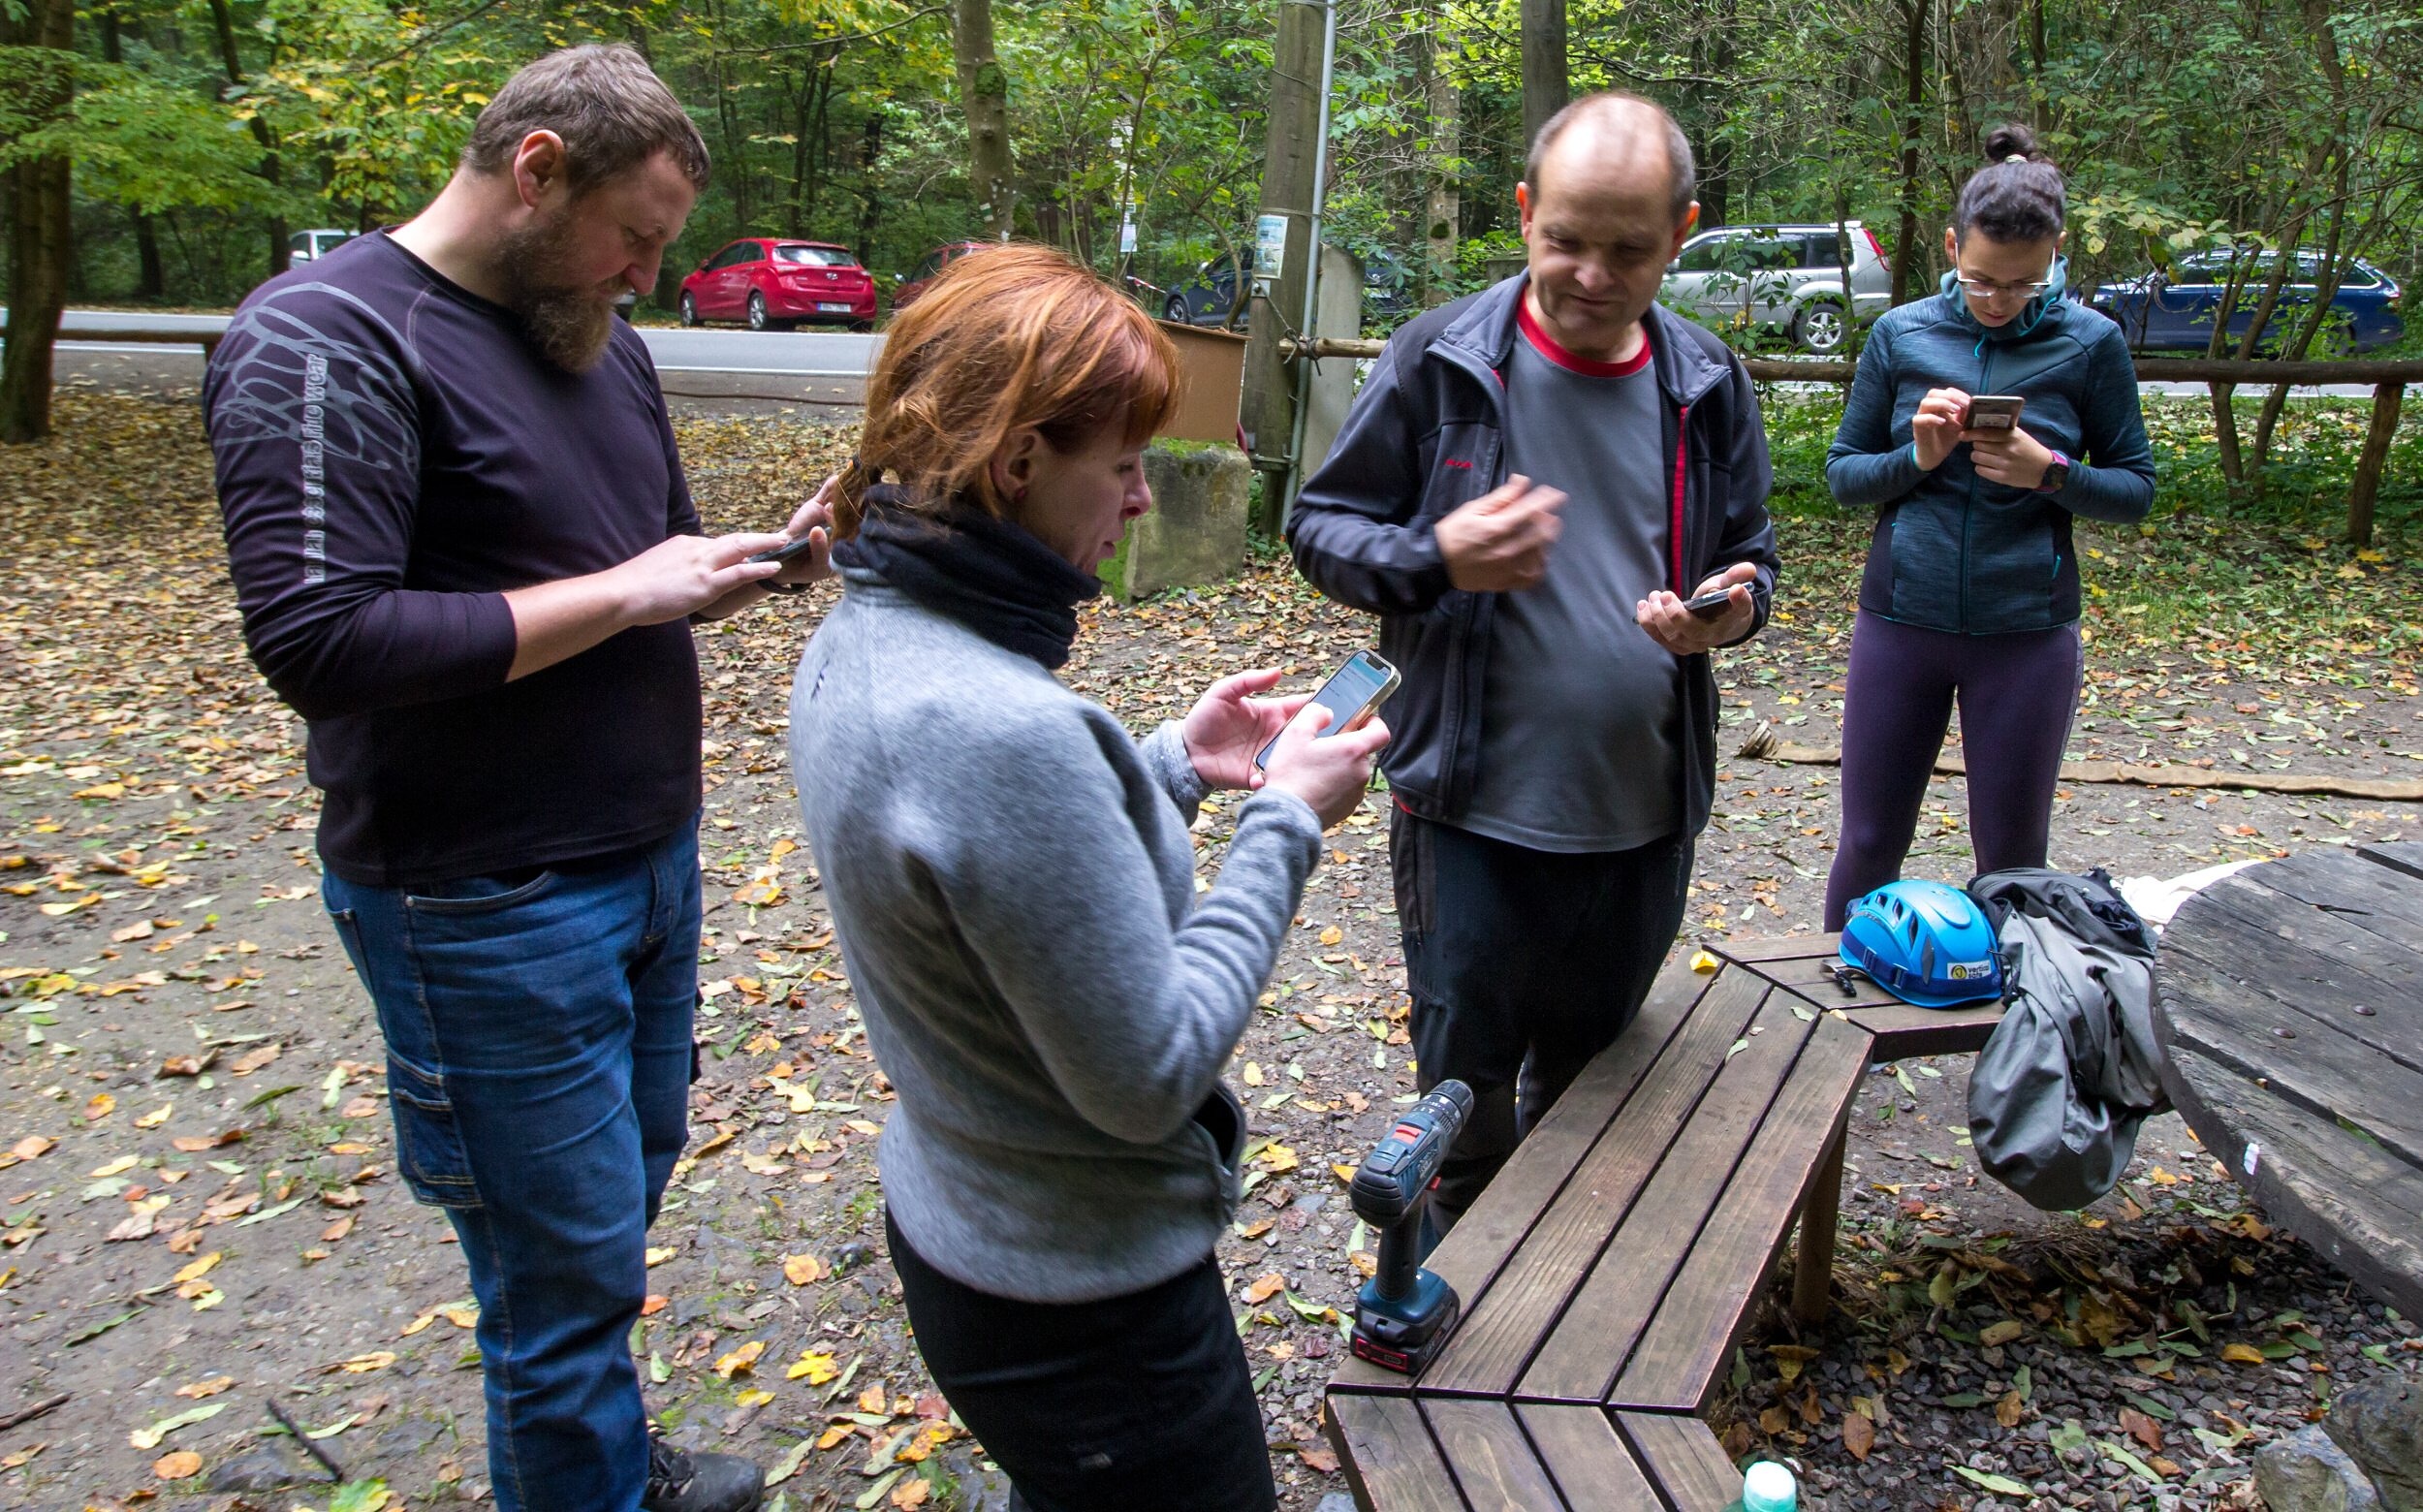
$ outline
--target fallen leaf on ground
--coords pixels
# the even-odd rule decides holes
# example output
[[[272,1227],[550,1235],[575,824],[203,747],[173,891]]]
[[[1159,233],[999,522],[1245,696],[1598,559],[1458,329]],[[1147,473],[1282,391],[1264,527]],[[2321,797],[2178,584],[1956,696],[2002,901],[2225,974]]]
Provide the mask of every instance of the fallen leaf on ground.
[[[1859,1461],[1866,1462],[1872,1448],[1875,1436],[1874,1425],[1866,1414],[1854,1411],[1843,1416],[1841,1430],[1841,1440],[1846,1451]]]
[[[766,1346],[763,1340],[753,1340],[719,1357],[714,1363],[713,1370],[718,1376],[728,1380],[737,1373],[747,1373],[753,1370],[754,1365],[763,1354]]]
[[[1288,1284],[1286,1278],[1278,1273],[1270,1273],[1260,1277],[1248,1285],[1243,1295],[1245,1302],[1251,1305],[1259,1305],[1283,1290]]]
[[[180,1480],[189,1478],[199,1473],[204,1464],[202,1456],[195,1452],[179,1450],[161,1457],[151,1465],[154,1476],[164,1480]]]
[[[177,1397],[200,1400],[218,1395],[236,1383],[233,1375],[220,1375],[178,1388],[174,1393]]]
[[[830,1274],[830,1269],[822,1259],[812,1254],[800,1254],[786,1257],[782,1263],[782,1270],[787,1280],[794,1286],[807,1285]]]

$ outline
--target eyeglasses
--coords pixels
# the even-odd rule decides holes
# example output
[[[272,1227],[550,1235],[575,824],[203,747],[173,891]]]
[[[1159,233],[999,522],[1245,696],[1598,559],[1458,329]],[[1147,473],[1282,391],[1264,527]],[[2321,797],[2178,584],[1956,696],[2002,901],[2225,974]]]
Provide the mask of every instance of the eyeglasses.
[[[2000,283],[1956,274],[1958,284],[1970,296],[1981,299],[2002,296],[2032,298],[2042,293],[2050,287],[2050,280],[2043,279],[2011,283]]]

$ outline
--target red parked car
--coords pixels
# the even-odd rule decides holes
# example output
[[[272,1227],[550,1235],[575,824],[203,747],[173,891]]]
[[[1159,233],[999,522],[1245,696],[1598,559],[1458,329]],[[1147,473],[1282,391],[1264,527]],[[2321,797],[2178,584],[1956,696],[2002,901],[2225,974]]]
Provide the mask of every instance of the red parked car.
[[[681,325],[695,326],[708,320],[744,322],[751,330],[785,330],[802,322],[844,324],[858,331],[872,329],[878,299],[871,277],[848,248],[834,244],[794,239],[745,238],[726,245],[682,280],[678,306]]]
[[[913,303],[945,267],[969,253],[986,249],[995,243],[976,240],[964,240],[945,244],[930,250],[907,277],[895,288],[892,307],[896,313]]]

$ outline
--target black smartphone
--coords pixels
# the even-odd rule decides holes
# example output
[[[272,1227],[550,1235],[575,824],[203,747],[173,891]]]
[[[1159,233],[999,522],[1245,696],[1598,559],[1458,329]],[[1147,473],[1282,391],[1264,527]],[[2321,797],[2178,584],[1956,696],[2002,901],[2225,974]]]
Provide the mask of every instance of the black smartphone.
[[[771,548],[747,556],[743,561],[751,564],[771,562],[785,564],[809,553],[818,543],[812,530],[807,534],[775,548]]]
[[[1971,397],[1966,420],[1966,428],[1982,431],[2010,431],[2017,426],[2024,405],[2024,396],[2010,395],[1977,395]]]
[[[1697,617],[1711,619],[1720,616],[1726,610],[1731,602],[1730,587],[1700,595],[1684,601],[1684,608]]]
[[[1398,669],[1370,650],[1357,651],[1326,680],[1311,702],[1329,709],[1333,722],[1321,732],[1322,739],[1360,727],[1401,681]],[[1255,757],[1256,769],[1265,768],[1279,739],[1275,736]]]

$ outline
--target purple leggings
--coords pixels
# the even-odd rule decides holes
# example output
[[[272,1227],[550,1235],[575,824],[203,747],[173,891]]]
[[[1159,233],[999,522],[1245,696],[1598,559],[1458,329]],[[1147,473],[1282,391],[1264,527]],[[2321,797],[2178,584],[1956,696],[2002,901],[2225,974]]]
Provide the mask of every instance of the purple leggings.
[[[1841,929],[1848,901],[1901,875],[1956,697],[1963,726],[1970,826],[1977,872],[2045,865],[2053,798],[2082,677],[2083,652],[2076,624],[2022,633],[1965,635],[1901,624],[1864,612],[1857,614],[1846,681],[1841,786],[1842,828],[1826,893],[1825,929]]]

